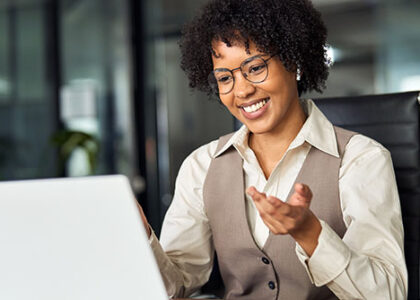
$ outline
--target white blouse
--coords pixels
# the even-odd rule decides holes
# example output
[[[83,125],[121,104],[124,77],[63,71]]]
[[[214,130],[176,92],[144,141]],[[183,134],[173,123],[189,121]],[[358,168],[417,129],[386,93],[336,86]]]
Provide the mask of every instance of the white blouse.
[[[339,183],[341,207],[347,231],[342,239],[321,219],[322,228],[317,247],[312,256],[308,257],[301,247],[296,243],[296,254],[304,266],[311,281],[317,286],[326,285],[341,299],[405,299],[407,292],[407,275],[403,247],[403,231],[400,204],[390,153],[382,145],[367,137],[360,134],[353,136],[346,147],[339,173]],[[203,185],[211,159],[215,154],[218,141],[214,141],[197,149],[185,159],[178,174],[173,201],[164,220],[160,241],[152,234],[150,241],[168,292],[170,296],[187,296],[203,285],[208,279],[213,263],[214,247],[211,240],[211,230],[204,209],[202,194]],[[244,160],[245,188],[251,185],[255,186],[258,190],[285,200],[311,147],[315,147],[334,156],[338,156],[335,134],[332,125],[310,99],[302,103],[308,117],[302,128],[267,180],[260,167],[255,155],[248,145],[248,129],[244,126],[236,132],[220,152],[233,145]],[[262,248],[269,234],[269,230],[262,220],[251,198],[247,195],[247,214],[249,226],[257,245]]]

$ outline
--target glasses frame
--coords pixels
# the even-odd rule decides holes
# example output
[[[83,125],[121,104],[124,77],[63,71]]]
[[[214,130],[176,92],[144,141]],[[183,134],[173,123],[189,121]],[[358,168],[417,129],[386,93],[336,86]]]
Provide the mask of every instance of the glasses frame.
[[[235,83],[235,77],[233,76],[235,71],[240,70],[243,77],[248,81],[252,83],[256,83],[256,84],[264,82],[267,78],[269,73],[268,66],[268,61],[273,57],[277,55],[278,54],[274,54],[265,59],[265,58],[261,57],[264,55],[259,54],[261,55],[256,55],[248,58],[241,62],[240,66],[236,68],[232,69],[224,68],[217,68],[212,71],[209,75],[209,84],[210,86],[214,91],[217,95],[225,95],[229,93],[233,90]],[[265,76],[262,80],[258,81],[253,81],[246,77],[247,74],[243,70],[244,65],[257,58],[261,59],[264,62],[267,69],[267,71]],[[227,92],[222,93],[218,92],[218,87],[217,90],[213,87],[211,81],[210,77],[211,78],[217,81],[215,75],[216,72],[221,72],[219,71],[228,72],[231,74],[233,82],[232,85],[231,89]]]

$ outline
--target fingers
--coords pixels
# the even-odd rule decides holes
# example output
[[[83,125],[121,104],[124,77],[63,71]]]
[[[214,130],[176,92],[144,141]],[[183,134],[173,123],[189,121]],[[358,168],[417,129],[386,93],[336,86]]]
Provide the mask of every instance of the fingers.
[[[252,185],[251,187],[247,189],[247,193],[251,196],[262,218],[271,218],[277,221],[285,216],[287,216],[291,213],[290,206],[279,199],[273,196],[266,196],[266,194],[258,192]]]
[[[270,211],[277,208],[281,207],[284,203],[279,199],[273,196],[268,196],[264,193],[260,193],[253,185],[246,190],[247,194],[251,196],[255,203],[261,203],[261,205],[265,210]]]
[[[273,234],[291,234],[298,231],[308,216],[309,207],[312,197],[312,193],[309,187],[303,184],[296,184],[294,187],[294,192],[287,203],[284,202],[273,196],[268,196],[264,193],[260,193],[255,187],[251,186],[246,190],[247,194],[251,196],[260,215],[263,221]]]
[[[271,196],[268,197],[263,193],[258,192],[253,186],[246,191],[253,199],[256,207],[262,219],[262,220],[269,229],[269,230],[275,234],[286,234],[287,232],[283,225],[278,218],[279,205],[281,205],[281,200]],[[282,217],[282,215],[279,216]]]
[[[307,185],[299,183],[296,183],[294,187],[294,192],[288,201],[289,204],[295,206],[302,206],[308,208],[309,208],[312,198],[312,193],[310,189]]]
[[[310,189],[307,185],[300,183],[296,183],[294,187],[295,188],[295,192],[302,196],[303,197],[311,199],[312,197],[312,193]]]
[[[266,197],[265,193],[260,193],[253,185],[246,190],[246,193],[252,197],[254,201],[259,201],[265,199]]]
[[[290,205],[284,203],[280,200],[274,197],[267,197],[265,200],[255,201],[255,205],[260,215],[262,220],[272,233],[277,234],[287,234],[294,230],[301,221],[301,215],[303,208],[301,207],[294,207]],[[269,199],[275,200],[275,205],[269,204]]]
[[[267,218],[262,218],[262,219],[264,223],[269,229],[272,233],[277,234],[287,234],[288,232],[288,231],[281,222],[278,221],[270,216],[265,217]]]

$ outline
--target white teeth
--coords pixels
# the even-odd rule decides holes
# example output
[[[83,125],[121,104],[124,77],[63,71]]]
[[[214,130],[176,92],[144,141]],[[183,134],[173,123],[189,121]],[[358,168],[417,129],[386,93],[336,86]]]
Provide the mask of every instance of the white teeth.
[[[243,108],[246,112],[251,113],[255,112],[263,107],[267,102],[268,101],[264,99],[264,100],[261,101],[255,104],[248,106],[243,107]]]

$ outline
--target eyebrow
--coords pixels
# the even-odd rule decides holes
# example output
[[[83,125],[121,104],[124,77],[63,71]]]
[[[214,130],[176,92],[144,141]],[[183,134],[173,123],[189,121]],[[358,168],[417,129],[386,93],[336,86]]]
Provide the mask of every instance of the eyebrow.
[[[247,58],[240,63],[239,67],[232,69],[225,68],[221,67],[219,68],[215,68],[214,71],[219,70],[229,70],[229,71],[239,68],[244,64],[248,63],[248,62],[257,57],[261,57],[263,60],[262,56],[267,55],[269,54],[258,54]]]

